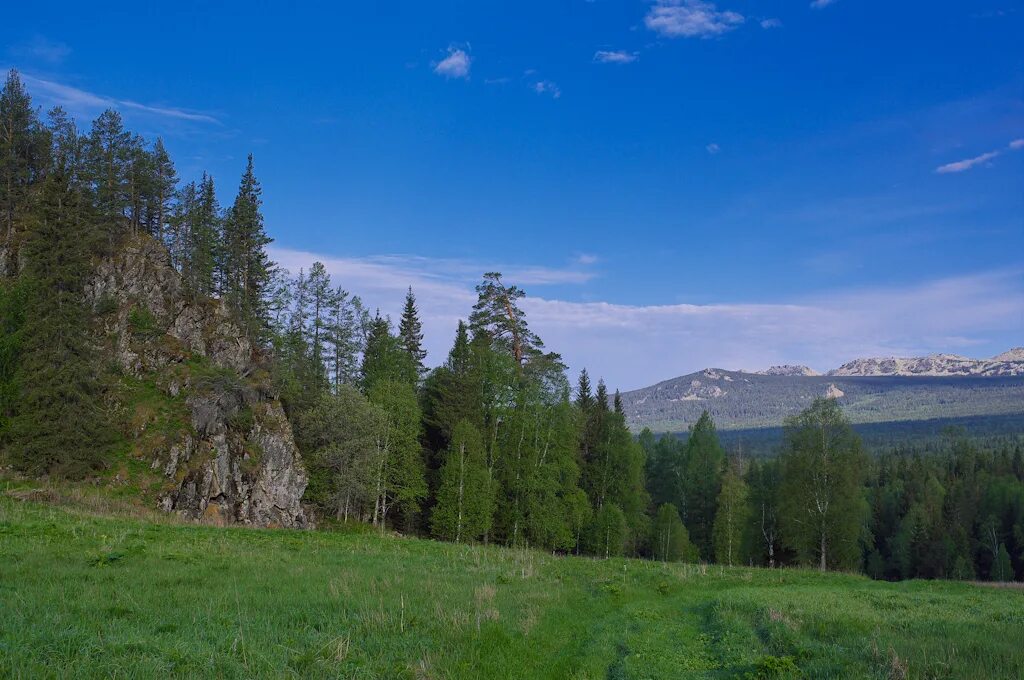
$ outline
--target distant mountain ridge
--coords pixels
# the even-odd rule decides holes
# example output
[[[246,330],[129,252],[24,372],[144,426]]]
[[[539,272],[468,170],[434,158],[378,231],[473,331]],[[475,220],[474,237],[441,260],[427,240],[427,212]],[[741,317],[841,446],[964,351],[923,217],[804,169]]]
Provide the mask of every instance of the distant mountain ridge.
[[[835,397],[855,424],[1017,414],[1024,414],[1024,348],[1015,348],[989,359],[972,359],[946,353],[917,358],[861,358],[821,375],[804,366],[777,366],[757,373],[710,368],[622,394],[624,409],[631,428],[638,430],[646,426],[656,431],[684,431],[707,408],[721,429],[778,427],[787,416],[797,413],[819,396]]]
[[[893,357],[856,359],[828,372],[828,376],[881,376],[885,375],[902,376],[1013,376],[1024,375],[1024,347],[1016,347],[989,359],[974,359],[952,354],[935,354],[924,357],[904,358]]]

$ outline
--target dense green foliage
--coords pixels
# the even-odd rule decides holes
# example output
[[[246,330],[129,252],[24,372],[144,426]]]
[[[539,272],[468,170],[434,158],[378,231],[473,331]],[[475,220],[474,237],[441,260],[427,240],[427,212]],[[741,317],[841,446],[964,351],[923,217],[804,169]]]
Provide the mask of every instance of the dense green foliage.
[[[222,293],[235,312],[235,319],[258,345],[265,341],[269,317],[265,304],[266,288],[272,269],[265,252],[266,238],[259,213],[259,187],[252,172],[251,157],[235,204],[224,220],[219,213],[211,177],[177,191],[175,169],[160,139],[151,147],[124,128],[120,115],[114,109],[103,112],[84,135],[61,108],[52,109],[44,125],[15,71],[10,72],[0,94],[0,211],[4,223],[0,237],[0,379],[0,454],[7,463],[28,474],[80,477],[108,464],[109,450],[116,438],[109,418],[109,395],[102,379],[107,371],[92,334],[94,317],[106,311],[87,304],[86,291],[98,260],[115,252],[127,238],[145,234],[165,242],[189,292],[198,297]],[[150,310],[133,309],[128,322],[133,333],[144,334],[154,330]]]
[[[200,527],[111,518],[17,501],[0,493],[0,677],[158,677],[573,678],[856,677],[860,678],[945,677],[1020,678],[1024,672],[1022,591],[946,582],[880,583],[852,575],[702,566],[621,559],[600,560],[552,556],[544,552],[417,540],[372,534]]]
[[[104,407],[110,399],[92,337],[103,306],[84,303],[94,265],[131,238],[162,240],[191,300],[221,302],[253,347],[253,364],[270,382],[283,403],[310,478],[305,499],[319,516],[460,542],[482,542],[568,553],[775,566],[805,564],[827,569],[860,570],[879,578],[939,577],[1008,580],[1024,577],[1024,469],[1019,448],[976,449],[960,438],[944,455],[869,458],[837,401],[819,398],[788,419],[778,459],[750,463],[740,445],[724,447],[711,412],[701,410],[685,439],[630,434],[626,419],[635,402],[582,371],[573,391],[560,356],[547,350],[523,311],[526,292],[494,272],[485,273],[443,365],[427,370],[420,313],[413,290],[408,290],[397,329],[388,316],[368,313],[359,298],[333,285],[327,267],[318,262],[292,276],[268,260],[261,193],[251,154],[230,208],[221,210],[211,176],[178,187],[175,169],[160,140],[151,146],[125,129],[116,111],[103,112],[85,135],[58,109],[43,124],[13,71],[0,95],[0,195],[3,265],[0,287],[0,440],[4,462],[29,475],[86,476],[104,464],[111,437]],[[133,336],[153,335],[157,326],[150,310],[138,306],[127,317]],[[764,386],[770,377],[709,371],[701,381]]]

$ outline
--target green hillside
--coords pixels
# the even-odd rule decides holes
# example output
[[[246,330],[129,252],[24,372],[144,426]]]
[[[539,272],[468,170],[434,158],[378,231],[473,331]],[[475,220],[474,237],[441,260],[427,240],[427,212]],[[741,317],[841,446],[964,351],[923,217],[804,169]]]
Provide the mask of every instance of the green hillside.
[[[1024,376],[988,377],[960,376],[806,376],[764,375],[714,369],[710,369],[661,382],[652,386],[624,393],[622,397],[629,425],[637,431],[646,426],[657,432],[684,431],[707,409],[720,429],[779,427],[784,419],[804,409],[818,396],[836,396],[847,417],[855,424],[1017,414],[1024,414]]]
[[[177,525],[166,520],[115,518],[17,500],[36,497],[59,502],[56,492],[10,489],[0,499],[0,677],[170,677],[522,678],[1019,677],[1024,673],[1024,592],[948,582],[880,583],[856,576],[805,571],[728,568],[619,559],[603,560],[555,556],[535,551],[450,544],[371,533],[304,532]]]

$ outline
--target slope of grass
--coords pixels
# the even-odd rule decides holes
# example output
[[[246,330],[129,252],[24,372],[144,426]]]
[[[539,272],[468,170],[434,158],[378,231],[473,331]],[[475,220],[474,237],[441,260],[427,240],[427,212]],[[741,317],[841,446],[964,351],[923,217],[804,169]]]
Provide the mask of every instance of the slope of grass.
[[[266,677],[437,678],[1022,677],[1024,672],[1024,592],[952,583],[877,583],[858,577],[789,570],[764,570],[557,557],[526,550],[463,546],[361,532],[304,532],[206,527],[135,518],[107,517],[0,496],[0,677]]]

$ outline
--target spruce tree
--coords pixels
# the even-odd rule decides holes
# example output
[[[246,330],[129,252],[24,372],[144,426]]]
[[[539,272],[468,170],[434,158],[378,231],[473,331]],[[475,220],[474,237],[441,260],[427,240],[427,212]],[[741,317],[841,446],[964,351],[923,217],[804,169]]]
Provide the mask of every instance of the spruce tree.
[[[580,371],[576,393],[576,404],[585,418],[590,412],[594,403],[589,375],[585,367]]]
[[[706,409],[691,430],[687,444],[685,480],[686,506],[686,522],[691,538],[700,551],[703,559],[710,561],[713,555],[712,534],[724,459],[724,451],[721,447],[713,420]]]
[[[45,169],[49,141],[17,71],[10,70],[0,94],[0,236],[11,245],[16,231],[20,231],[24,227],[18,223],[27,219],[33,190]],[[14,273],[13,261],[6,272],[0,270],[0,276]]]
[[[152,157],[145,147],[144,140],[139,135],[129,135],[129,140],[126,152],[127,156],[126,179],[126,201],[128,208],[128,225],[131,233],[136,234],[146,229],[146,214],[149,206],[152,202],[152,196],[156,189],[155,184],[155,168]]]
[[[439,429],[440,449],[447,448],[447,443],[453,433],[455,425],[462,421],[470,423],[479,431],[484,428],[484,406],[482,402],[483,378],[480,364],[476,359],[466,323],[459,320],[455,340],[445,363],[432,374],[426,389],[426,415],[429,426]]]
[[[241,180],[237,196],[224,221],[222,271],[224,299],[248,337],[259,345],[266,339],[270,324],[267,297],[272,279],[273,265],[266,254],[266,247],[272,240],[267,236],[261,211],[262,191],[254,172],[253,156],[249,153],[246,170]]]
[[[415,366],[406,351],[400,339],[392,333],[390,321],[386,317],[382,317],[378,311],[371,324],[364,351],[361,372],[361,379],[364,390],[368,393],[376,382],[391,381],[415,386],[418,380]]]
[[[166,241],[178,179],[174,165],[165,147],[161,138],[157,138],[152,153],[152,190],[148,197],[146,226],[147,232],[163,242]]]
[[[415,297],[410,286],[407,293],[399,327],[399,335],[407,352],[415,364],[418,374],[422,375],[425,370],[424,361],[427,354],[422,347],[423,338],[422,325],[420,319]]]
[[[131,135],[124,128],[121,116],[116,110],[107,109],[93,122],[87,143],[86,172],[95,194],[96,215],[101,230],[106,236],[108,248],[112,248],[114,241],[125,231],[125,220],[129,207],[129,169],[131,161]]]
[[[188,254],[190,276],[189,283],[191,291],[195,296],[203,298],[213,296],[219,289],[221,274],[218,270],[222,248],[220,238],[222,219],[212,176],[204,173],[196,192],[192,211],[190,215]]]
[[[20,333],[20,355],[14,378],[17,400],[8,435],[9,458],[17,468],[28,473],[80,476],[100,466],[111,439],[96,377],[83,294],[90,267],[90,247],[95,239],[95,221],[86,195],[77,178],[80,143],[72,125],[58,110],[53,117],[54,136],[53,159],[43,185],[39,208],[31,218],[31,227],[25,247],[26,265],[23,275],[26,288],[26,315]]]

